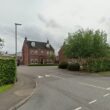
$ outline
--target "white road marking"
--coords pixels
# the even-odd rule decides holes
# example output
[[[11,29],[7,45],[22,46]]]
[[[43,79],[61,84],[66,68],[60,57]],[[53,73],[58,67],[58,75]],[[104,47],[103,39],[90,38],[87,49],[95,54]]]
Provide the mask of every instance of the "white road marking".
[[[61,79],[65,79],[65,78],[54,75],[50,75],[53,77],[60,78]]]
[[[45,77],[50,77],[50,75],[45,75]]]
[[[92,104],[96,102],[98,100],[94,100],[90,102],[87,104]]]
[[[79,107],[75,109],[73,110],[81,110],[82,108],[83,107]]]
[[[100,89],[106,90],[106,88],[98,86],[93,85],[91,84],[80,82],[81,85],[83,85],[92,87]]]
[[[110,87],[106,89],[106,90],[110,90]]]
[[[42,76],[38,76],[39,79],[44,77]]]
[[[103,96],[106,97],[110,95],[110,93],[106,94]]]

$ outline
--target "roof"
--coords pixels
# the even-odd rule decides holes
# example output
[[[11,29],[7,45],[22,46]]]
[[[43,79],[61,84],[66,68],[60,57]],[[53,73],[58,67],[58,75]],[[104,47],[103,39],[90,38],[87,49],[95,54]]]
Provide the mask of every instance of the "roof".
[[[42,49],[50,50],[54,51],[53,47],[52,47],[49,43],[50,47],[46,47],[47,43],[46,42],[42,42],[32,41],[27,41],[27,44],[29,48]],[[35,44],[35,46],[32,46],[32,42],[36,43]]]

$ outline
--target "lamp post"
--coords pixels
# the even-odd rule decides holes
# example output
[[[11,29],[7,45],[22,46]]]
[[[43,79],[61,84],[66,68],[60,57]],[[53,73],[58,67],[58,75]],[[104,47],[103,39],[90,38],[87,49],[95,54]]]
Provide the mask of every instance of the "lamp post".
[[[15,56],[17,61],[17,26],[21,26],[23,24],[15,23]]]

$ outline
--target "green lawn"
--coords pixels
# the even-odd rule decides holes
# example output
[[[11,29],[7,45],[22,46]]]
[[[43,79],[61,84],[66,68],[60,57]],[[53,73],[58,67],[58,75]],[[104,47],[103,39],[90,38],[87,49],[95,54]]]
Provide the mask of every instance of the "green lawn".
[[[110,71],[106,71],[108,72],[100,72],[97,74],[105,76],[110,76]]]
[[[0,93],[2,93],[10,89],[13,85],[14,84],[8,84],[10,85],[5,85],[0,87]]]

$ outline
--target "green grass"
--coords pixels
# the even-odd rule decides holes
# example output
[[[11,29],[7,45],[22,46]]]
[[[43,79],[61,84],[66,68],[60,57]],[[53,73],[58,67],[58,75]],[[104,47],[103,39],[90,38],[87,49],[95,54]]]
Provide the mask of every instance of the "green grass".
[[[106,71],[108,72],[100,72],[96,74],[98,74],[104,76],[110,76],[110,71]]]
[[[10,85],[5,85],[0,87],[0,93],[2,93],[10,89],[13,85],[14,84],[8,84]]]

